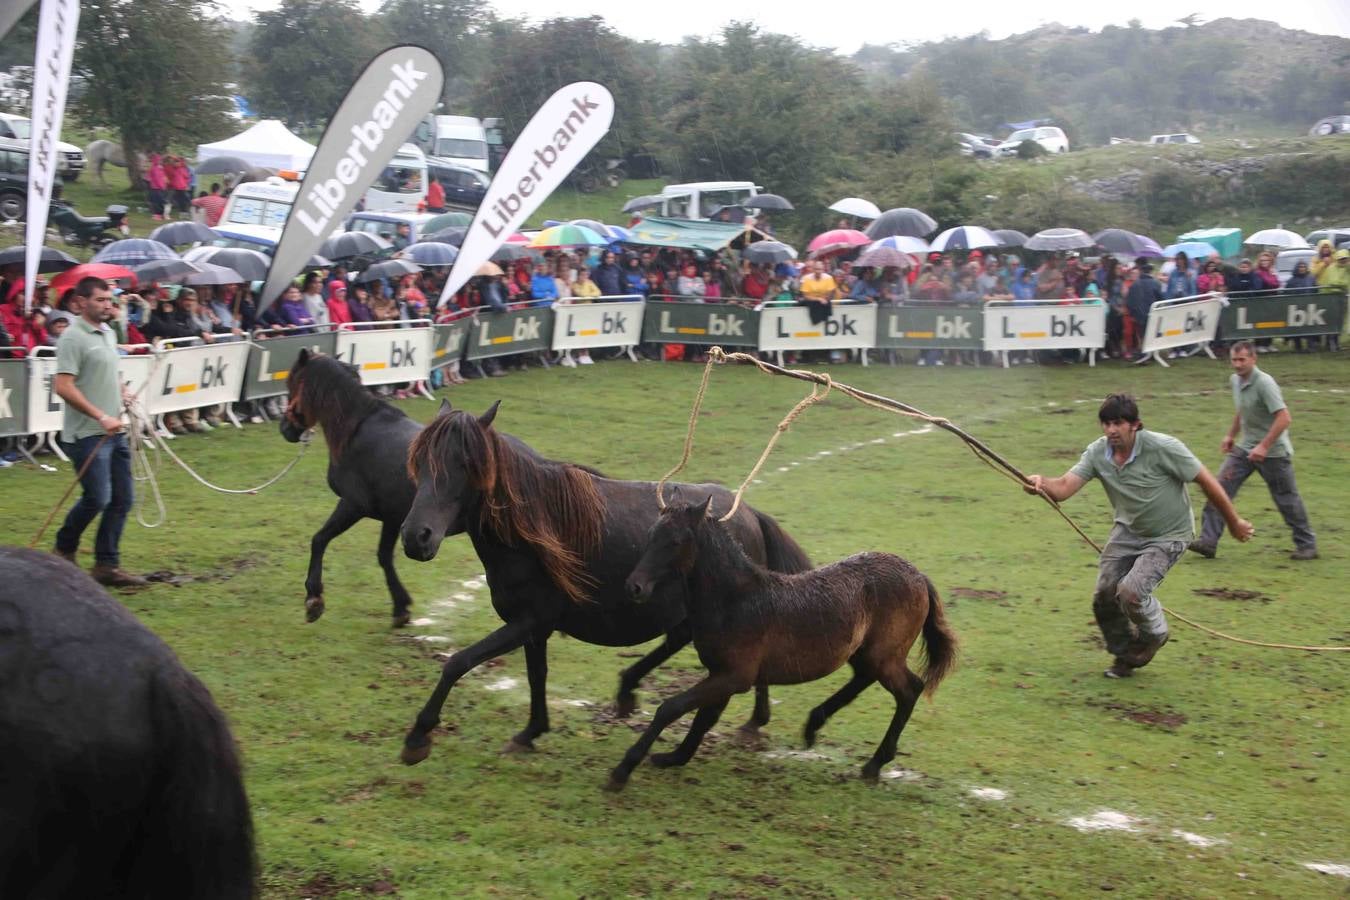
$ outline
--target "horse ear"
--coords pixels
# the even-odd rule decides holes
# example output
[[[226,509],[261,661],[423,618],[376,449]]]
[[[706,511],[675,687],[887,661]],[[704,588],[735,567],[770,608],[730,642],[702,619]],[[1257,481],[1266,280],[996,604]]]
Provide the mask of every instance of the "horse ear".
[[[307,348],[302,348],[299,353],[294,367],[298,369],[307,363],[310,358],[310,350]]]
[[[698,513],[697,517],[700,519],[707,518],[711,518],[712,514],[711,509],[713,501],[713,497],[710,495],[705,500],[698,508]]]
[[[478,419],[478,423],[485,429],[490,427],[495,418],[501,402],[500,398],[492,404]]]
[[[443,398],[440,406],[437,412],[437,418],[446,415],[451,412],[452,408],[451,402],[447,398]]]

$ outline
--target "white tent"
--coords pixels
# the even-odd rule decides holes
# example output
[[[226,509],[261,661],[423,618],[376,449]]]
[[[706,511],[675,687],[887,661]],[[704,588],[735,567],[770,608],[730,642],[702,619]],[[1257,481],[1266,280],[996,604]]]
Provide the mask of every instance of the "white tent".
[[[220,142],[197,145],[198,163],[214,157],[227,156],[239,157],[255,166],[280,170],[304,171],[317,148],[289,131],[280,120],[262,120],[243,132]]]

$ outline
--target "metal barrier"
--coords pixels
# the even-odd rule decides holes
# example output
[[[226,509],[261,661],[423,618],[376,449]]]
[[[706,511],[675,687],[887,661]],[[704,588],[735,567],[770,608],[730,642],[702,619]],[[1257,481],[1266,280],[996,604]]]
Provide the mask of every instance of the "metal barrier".
[[[257,400],[287,394],[286,381],[301,351],[306,350],[336,357],[337,325],[327,324],[312,326],[314,330],[307,334],[294,334],[295,328],[256,329],[252,334],[250,341],[251,350],[246,366],[242,400]]]
[[[759,324],[759,312],[750,306],[738,303],[733,300],[699,301],[685,297],[658,294],[650,296],[647,301],[649,305],[643,319],[642,341],[646,343],[677,343],[703,346],[718,345],[755,348],[757,344]]]
[[[1089,365],[1095,366],[1096,352],[1105,346],[1105,322],[1108,305],[1101,301],[991,301],[985,304],[983,311],[984,323],[983,349],[1000,353],[1003,366],[1008,367],[1007,351],[1033,351],[1056,349],[1075,349],[1088,352]]]
[[[1141,347],[1142,352],[1165,367],[1170,365],[1162,355],[1162,350],[1199,345],[1211,359],[1216,358],[1210,346],[1217,332],[1221,310],[1227,301],[1219,293],[1209,293],[1156,302],[1150,308]]]
[[[1220,313],[1219,328],[1224,340],[1233,340],[1281,337],[1307,337],[1323,335],[1339,335],[1345,327],[1347,300],[1346,293],[1343,289],[1319,286],[1314,288],[1287,288],[1225,293],[1229,305]]]
[[[338,327],[336,339],[336,357],[357,368],[362,384],[374,386],[408,382],[413,383],[424,382],[430,375],[433,338],[432,319],[415,319],[384,322],[364,322],[344,323]],[[430,395],[421,384],[421,389],[430,400]]]

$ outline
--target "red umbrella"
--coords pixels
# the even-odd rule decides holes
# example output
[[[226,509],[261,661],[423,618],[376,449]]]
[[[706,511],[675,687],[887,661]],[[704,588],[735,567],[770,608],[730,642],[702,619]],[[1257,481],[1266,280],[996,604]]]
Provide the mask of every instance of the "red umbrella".
[[[83,277],[96,277],[108,280],[127,280],[134,285],[136,281],[135,273],[130,269],[120,265],[104,263],[89,263],[75,266],[59,274],[51,280],[50,287],[53,293],[58,295],[68,288],[74,287]]]
[[[854,229],[835,229],[821,234],[814,238],[808,245],[807,250],[814,257],[823,256],[845,251],[871,243],[872,239],[862,232]]]
[[[532,239],[518,232],[508,237],[505,242],[507,244],[513,244],[528,245]]]

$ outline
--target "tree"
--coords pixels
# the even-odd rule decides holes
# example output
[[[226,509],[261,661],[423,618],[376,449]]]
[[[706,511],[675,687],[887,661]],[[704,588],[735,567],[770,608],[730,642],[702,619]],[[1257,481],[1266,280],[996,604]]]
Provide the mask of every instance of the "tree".
[[[462,100],[473,78],[479,74],[484,61],[482,30],[491,19],[486,6],[476,0],[386,0],[377,14],[393,42],[419,44],[431,50],[441,62],[445,76],[443,99],[452,109],[457,98]]]
[[[258,13],[249,48],[250,59],[243,65],[245,88],[261,116],[282,118],[292,125],[322,122],[332,115],[366,64],[388,43],[381,22],[365,17],[354,0],[284,0],[277,9]]]
[[[78,101],[80,109],[93,121],[110,125],[117,133],[127,155],[129,179],[134,189],[141,184],[136,152],[163,150],[174,142],[192,143],[226,134],[230,124],[223,114],[228,102],[221,75],[227,71],[226,38],[219,23],[211,17],[215,6],[206,0],[156,0],[153,4],[134,0],[82,0],[79,39],[73,69],[85,78],[86,88]]]

